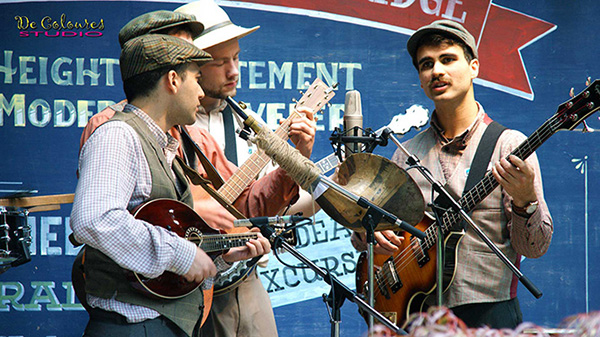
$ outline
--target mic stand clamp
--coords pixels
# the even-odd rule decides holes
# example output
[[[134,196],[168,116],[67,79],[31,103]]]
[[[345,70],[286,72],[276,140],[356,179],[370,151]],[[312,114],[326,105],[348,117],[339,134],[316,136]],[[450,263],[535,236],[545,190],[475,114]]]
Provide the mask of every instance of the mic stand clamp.
[[[246,141],[248,141],[250,136],[252,133],[252,131],[249,126],[248,126],[244,124],[244,126],[243,128],[239,130],[239,137]]]
[[[332,287],[328,296],[323,295],[324,299],[327,304],[331,319],[331,337],[338,337],[340,332],[339,325],[341,315],[340,308],[346,299],[357,304],[361,310],[373,316],[379,321],[397,334],[406,335],[407,333],[393,323],[383,315],[374,309],[340,281],[331,273],[327,270],[322,269],[288,243],[278,237],[272,227],[266,224],[254,225],[259,228],[263,236],[270,239],[273,246],[272,249],[283,248],[311,269]]]
[[[363,152],[372,153],[376,146],[386,146],[388,143],[387,135],[379,135],[370,128],[364,129],[357,127],[343,131],[339,127],[335,127],[329,139],[333,148],[340,161],[342,160],[342,144],[359,144],[361,150],[357,152]],[[362,130],[363,136],[352,136],[356,129]],[[356,146],[353,146],[345,148],[353,153],[357,153],[351,149]],[[387,128],[388,132],[393,132],[388,128]]]
[[[409,166],[414,167],[431,183],[434,191],[438,193],[437,202],[450,208],[459,215],[482,240],[498,257],[511,271],[518,279],[530,292],[536,298],[542,297],[542,292],[513,264],[474,222],[461,206],[438,181],[437,182],[430,172],[420,165],[419,160],[416,156],[410,153],[406,149],[393,134],[389,134],[390,139],[397,145],[399,149],[403,151],[408,158],[406,162]],[[438,287],[442,287],[442,284],[438,284]],[[439,226],[443,225],[440,222]]]

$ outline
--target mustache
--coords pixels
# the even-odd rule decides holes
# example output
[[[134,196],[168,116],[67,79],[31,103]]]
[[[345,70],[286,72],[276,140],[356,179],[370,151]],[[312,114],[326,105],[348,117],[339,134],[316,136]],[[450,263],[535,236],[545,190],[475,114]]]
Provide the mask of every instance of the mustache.
[[[437,77],[432,77],[428,82],[428,86],[432,86],[433,85],[437,82],[449,83],[451,82],[450,80],[445,78],[442,76],[435,76]]]

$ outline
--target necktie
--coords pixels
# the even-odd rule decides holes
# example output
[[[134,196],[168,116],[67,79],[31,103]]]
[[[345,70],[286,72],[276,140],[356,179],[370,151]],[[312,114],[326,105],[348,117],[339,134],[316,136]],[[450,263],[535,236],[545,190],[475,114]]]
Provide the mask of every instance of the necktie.
[[[233,110],[228,106],[222,111],[224,124],[225,142],[225,155],[227,159],[236,165],[238,165],[237,156],[237,149],[236,142],[235,127],[233,117]]]

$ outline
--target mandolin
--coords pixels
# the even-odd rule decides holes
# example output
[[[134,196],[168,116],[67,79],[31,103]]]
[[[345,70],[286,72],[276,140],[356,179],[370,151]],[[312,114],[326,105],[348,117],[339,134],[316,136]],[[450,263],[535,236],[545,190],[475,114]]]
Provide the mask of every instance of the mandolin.
[[[138,206],[132,213],[136,219],[143,220],[155,226],[159,226],[178,235],[196,244],[213,259],[226,252],[231,248],[243,246],[250,240],[258,237],[258,233],[226,234],[219,230],[210,228],[196,212],[187,205],[178,201],[170,199],[155,199]],[[188,282],[181,276],[171,272],[166,272],[155,278],[150,279],[132,271],[128,271],[128,278],[132,287],[143,294],[152,297],[164,299],[176,299],[186,296],[198,288],[204,282]]]

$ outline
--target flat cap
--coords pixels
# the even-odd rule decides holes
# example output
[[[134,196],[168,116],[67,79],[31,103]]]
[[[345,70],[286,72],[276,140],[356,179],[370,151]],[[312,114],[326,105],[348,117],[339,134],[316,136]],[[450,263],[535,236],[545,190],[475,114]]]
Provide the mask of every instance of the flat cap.
[[[188,25],[192,32],[192,37],[195,39],[204,31],[204,26],[201,22],[197,21],[194,15],[185,13],[181,13],[165,10],[159,10],[140,15],[127,23],[119,32],[119,42],[122,47],[129,40],[136,37],[166,29],[172,28],[181,25]]]
[[[211,60],[210,55],[192,44],[180,38],[162,34],[146,34],[127,41],[121,51],[120,62],[121,75],[123,81],[140,74],[169,66],[175,66],[181,64],[195,62],[201,65]]]
[[[407,50],[415,63],[416,56],[420,41],[422,37],[428,34],[437,33],[445,36],[449,35],[463,42],[471,51],[474,57],[478,58],[477,46],[474,37],[459,23],[449,20],[437,20],[428,25],[419,28],[409,39],[407,43]]]

